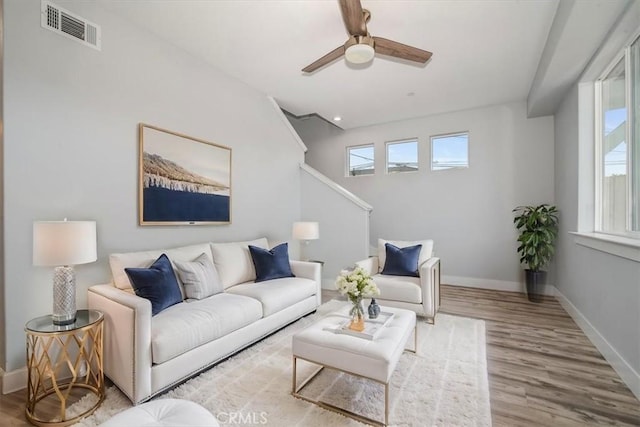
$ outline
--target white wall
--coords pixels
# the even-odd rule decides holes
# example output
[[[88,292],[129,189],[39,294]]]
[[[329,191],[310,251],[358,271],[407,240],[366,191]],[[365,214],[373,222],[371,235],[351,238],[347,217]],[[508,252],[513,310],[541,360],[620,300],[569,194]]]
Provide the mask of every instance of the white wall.
[[[3,105],[4,107],[3,97],[4,91],[0,89],[0,172],[4,177],[4,163],[3,159],[4,155],[4,122]],[[1,279],[4,277],[4,227],[0,226],[0,295],[4,295],[4,280]],[[0,377],[2,377],[6,359],[5,344],[5,334],[0,335]],[[5,315],[4,304],[0,304],[0,331],[5,332]],[[4,218],[4,184],[0,188],[0,218]],[[4,65],[4,38],[0,36],[0,63]],[[4,87],[3,79],[4,67],[0,65],[0,88]],[[3,20],[4,14],[4,2],[0,1],[0,20]],[[0,378],[0,386],[3,380]]]
[[[102,52],[96,51],[40,27],[40,1],[5,1],[4,114],[5,121],[4,198],[5,258],[6,370],[15,370],[25,365],[24,324],[28,319],[51,312],[51,269],[32,266],[32,224],[34,220],[71,218],[96,220],[98,228],[98,263],[77,267],[78,307],[86,307],[86,290],[90,285],[110,280],[107,258],[110,252],[167,247],[205,241],[226,241],[264,236],[275,242],[290,239],[291,224],[300,217],[300,165],[304,154],[267,97],[167,43],[86,1],[60,2],[62,6],[102,26]],[[228,146],[233,149],[232,186],[232,226],[142,227],[137,226],[137,185],[138,151],[137,126],[140,121]]]
[[[516,233],[512,221],[512,208],[522,204],[554,203],[553,121],[551,117],[527,119],[525,102],[509,104],[444,114],[343,131],[328,125],[306,125],[304,121],[294,123],[308,149],[306,162],[374,206],[371,218],[371,243],[378,238],[399,239],[434,239],[436,253],[442,260],[444,279],[450,283],[469,285],[489,285],[496,288],[519,290],[522,272],[516,251]],[[466,169],[431,172],[430,167],[430,135],[469,131],[470,168]],[[386,175],[385,170],[385,141],[419,137],[420,172]],[[376,175],[371,176],[345,177],[345,160],[346,146],[374,143]]]
[[[322,272],[324,288],[335,289],[334,284],[337,276],[341,270],[353,267],[356,262],[367,258],[369,254],[369,221],[370,209],[363,207],[364,202],[357,203],[352,198],[344,195],[333,185],[329,185],[320,178],[315,171],[305,168],[301,170],[302,210],[302,219],[319,222],[320,234],[320,239],[311,241],[306,251],[308,258],[324,261]]]
[[[579,153],[581,145],[579,135],[579,99],[578,88],[576,84],[562,104],[555,116],[556,197],[561,218],[556,257],[557,273],[556,287],[560,293],[559,298],[603,354],[635,393],[640,397],[640,263],[575,244],[574,237],[568,233],[578,229],[579,206]],[[593,151],[593,146],[584,148]],[[590,161],[586,168],[593,167]]]

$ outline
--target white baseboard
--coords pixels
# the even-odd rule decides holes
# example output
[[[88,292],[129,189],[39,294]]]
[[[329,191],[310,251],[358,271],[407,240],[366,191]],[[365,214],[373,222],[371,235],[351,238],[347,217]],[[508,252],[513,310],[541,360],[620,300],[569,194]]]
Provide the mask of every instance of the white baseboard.
[[[628,364],[589,321],[560,291],[556,289],[556,298],[585,334],[626,384],[635,396],[640,400],[640,374],[634,370],[634,368]]]
[[[488,279],[465,277],[442,275],[440,283],[450,285],[486,289],[504,291],[526,293],[525,283]],[[543,294],[552,296],[556,293],[555,286],[547,283],[544,287]]]
[[[28,376],[28,370],[26,366],[25,367],[9,372],[4,372],[4,375],[0,379],[2,394],[6,394],[27,388]],[[85,376],[87,371],[86,367],[83,364],[78,371],[80,377]],[[71,374],[68,373],[58,378],[59,381],[64,381],[71,378]]]
[[[3,373],[2,378],[2,394],[6,394],[21,390],[27,387],[27,383],[28,373],[26,365],[25,367],[15,370]]]

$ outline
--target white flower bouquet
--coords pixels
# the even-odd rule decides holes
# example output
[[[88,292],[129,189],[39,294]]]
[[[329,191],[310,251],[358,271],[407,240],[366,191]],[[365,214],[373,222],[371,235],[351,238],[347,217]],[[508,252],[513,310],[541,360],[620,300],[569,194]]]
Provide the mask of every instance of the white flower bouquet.
[[[353,270],[342,270],[336,280],[335,285],[340,294],[345,295],[353,305],[350,314],[355,320],[356,317],[363,318],[364,314],[364,309],[362,305],[362,299],[378,296],[380,292],[376,284],[365,270],[361,267],[357,267]]]

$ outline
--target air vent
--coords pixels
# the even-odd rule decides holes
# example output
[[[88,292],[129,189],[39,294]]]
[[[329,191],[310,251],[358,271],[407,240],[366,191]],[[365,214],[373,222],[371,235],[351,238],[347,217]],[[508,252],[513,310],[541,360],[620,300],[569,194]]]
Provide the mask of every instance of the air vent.
[[[46,0],[42,0],[41,5],[41,26],[45,28],[72,39],[80,42],[97,50],[101,50],[101,27],[85,19]]]

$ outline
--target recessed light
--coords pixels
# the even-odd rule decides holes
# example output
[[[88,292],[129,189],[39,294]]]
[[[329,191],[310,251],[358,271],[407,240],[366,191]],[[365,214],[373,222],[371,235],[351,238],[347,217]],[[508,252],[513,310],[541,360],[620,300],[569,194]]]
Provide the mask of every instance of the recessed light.
[[[343,119],[339,116],[336,116],[332,119],[335,121],[340,121]]]

